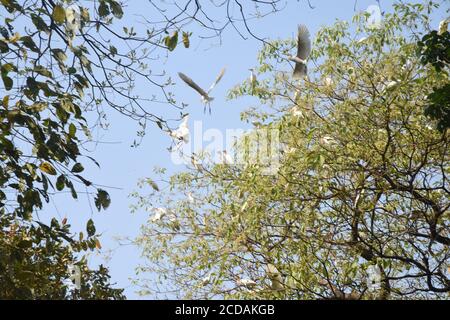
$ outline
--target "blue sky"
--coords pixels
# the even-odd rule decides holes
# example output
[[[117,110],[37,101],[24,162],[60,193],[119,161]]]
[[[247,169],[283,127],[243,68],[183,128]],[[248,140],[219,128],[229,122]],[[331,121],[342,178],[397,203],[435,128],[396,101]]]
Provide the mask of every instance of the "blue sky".
[[[141,262],[139,249],[129,245],[118,245],[117,237],[127,237],[132,238],[138,235],[140,226],[148,220],[148,213],[142,212],[131,215],[129,207],[132,201],[129,195],[135,189],[138,179],[153,176],[152,171],[155,166],[166,167],[169,174],[184,168],[172,164],[169,153],[166,148],[170,145],[170,138],[153,125],[147,127],[147,133],[141,145],[137,148],[131,148],[137,128],[136,123],[111,110],[108,114],[110,126],[108,130],[98,132],[101,143],[97,145],[91,154],[101,165],[101,169],[91,165],[87,165],[85,176],[102,185],[112,186],[117,189],[107,189],[112,199],[111,207],[99,213],[91,209],[86,197],[81,195],[77,202],[62,195],[55,197],[40,215],[41,218],[58,215],[62,218],[66,216],[76,231],[83,230],[87,220],[91,218],[95,221],[98,232],[102,233],[103,254],[91,253],[91,265],[101,262],[109,267],[113,282],[124,289],[127,297],[133,299],[141,298],[135,292],[137,288],[132,286],[129,279],[135,276],[135,267]],[[204,131],[209,128],[226,129],[249,128],[240,121],[240,112],[250,106],[258,104],[254,98],[244,98],[228,102],[225,98],[228,90],[248,77],[248,69],[258,64],[256,59],[261,43],[254,39],[243,40],[231,27],[223,33],[222,44],[218,45],[218,39],[201,40],[197,37],[200,32],[192,25],[193,36],[190,49],[185,49],[181,46],[169,54],[168,58],[157,61],[176,82],[173,90],[178,100],[189,104],[187,111],[190,115],[189,123],[192,128],[194,121],[202,121]],[[299,22],[307,25],[313,36],[322,25],[331,25],[337,18],[349,21],[354,14],[355,0],[334,1],[330,0],[310,0],[315,9],[310,8],[306,0],[288,0],[286,8],[282,11],[259,20],[252,20],[250,24],[253,31],[258,35],[265,38],[281,38],[294,37]],[[212,94],[215,98],[212,104],[212,115],[204,114],[198,94],[184,84],[175,74],[180,71],[190,76],[199,84],[207,88],[220,70],[225,65],[227,70],[225,75]],[[143,1],[128,1],[128,12],[140,12]],[[366,10],[368,6],[377,4],[376,0],[368,1],[357,0],[356,10]],[[126,14],[124,18],[129,26],[139,19],[136,15]],[[435,18],[436,26],[446,13],[443,5]],[[138,84],[137,91],[146,92],[158,89]],[[390,9],[391,1],[380,1],[382,11]],[[111,260],[105,261],[102,255],[112,249]],[[161,105],[157,112],[165,115],[167,106]]]

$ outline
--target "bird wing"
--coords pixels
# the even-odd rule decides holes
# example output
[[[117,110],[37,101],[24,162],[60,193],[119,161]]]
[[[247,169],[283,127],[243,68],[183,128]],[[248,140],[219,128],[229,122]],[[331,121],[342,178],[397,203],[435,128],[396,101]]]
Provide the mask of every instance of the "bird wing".
[[[311,51],[311,45],[310,34],[306,26],[302,24],[298,26],[297,47],[297,55],[300,59],[305,60],[307,59]]]
[[[211,91],[217,84],[222,78],[225,72],[226,68],[223,68],[220,72],[216,79],[211,86],[208,91],[208,93],[211,92]]]
[[[178,74],[181,79],[188,85],[195,90],[202,96],[204,97],[208,97],[208,94],[200,87],[190,78],[184,74],[180,72]]]

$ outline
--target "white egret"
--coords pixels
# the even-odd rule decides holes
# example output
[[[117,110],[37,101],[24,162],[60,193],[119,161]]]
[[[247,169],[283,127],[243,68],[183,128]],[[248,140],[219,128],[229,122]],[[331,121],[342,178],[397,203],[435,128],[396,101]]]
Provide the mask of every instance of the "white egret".
[[[202,281],[202,285],[204,286],[208,285],[211,281],[211,274],[209,274],[203,278]]]
[[[250,289],[256,286],[256,282],[254,280],[250,279],[244,279],[238,278],[236,282],[237,285],[239,286],[243,286]]]
[[[328,77],[327,76],[324,80],[324,85],[330,87],[328,86],[332,86],[334,82],[333,82],[332,78]]]
[[[290,111],[294,117],[299,117],[303,118],[303,113],[298,106],[295,106],[291,108]]]
[[[447,18],[443,20],[439,23],[438,34],[441,35],[448,30],[448,25],[450,21],[450,17],[448,18]]]
[[[280,273],[277,268],[273,265],[269,263],[266,267],[266,271],[267,275],[271,281],[271,290],[275,291],[279,291],[283,290],[283,279]]]
[[[65,9],[66,17],[66,30],[68,31],[69,35],[69,42],[71,46],[71,44],[77,32],[79,31],[81,23],[81,14],[79,6],[75,5],[71,5]]]
[[[297,46],[297,56],[290,56],[288,59],[295,62],[295,66],[293,76],[295,78],[299,78],[303,77],[307,75],[307,68],[306,61],[309,56],[311,52],[311,46],[310,33],[305,25],[298,25]]]
[[[194,203],[195,201],[194,196],[193,198],[192,193],[188,192],[187,194],[187,198],[189,203]]]
[[[228,154],[226,150],[224,150],[220,152],[219,151],[220,163],[225,164],[232,164],[234,163],[233,159],[230,154]]]
[[[334,138],[328,135],[326,135],[322,137],[319,140],[320,144],[325,145],[327,145],[332,144],[336,142]]]
[[[189,115],[185,115],[182,122],[177,130],[170,131],[169,134],[171,137],[182,142],[187,143],[189,142],[189,130],[188,125]]]
[[[367,37],[363,37],[361,38],[356,42],[359,43],[363,43],[366,39],[367,41]]]
[[[255,69],[251,68],[248,70],[250,71],[250,75],[249,80],[251,88],[251,92],[252,96],[254,94],[254,90],[256,86],[257,81],[256,76],[254,72],[254,70]]]
[[[193,80],[184,74],[180,72],[178,74],[181,79],[188,85],[200,94],[202,101],[205,105],[205,107],[204,111],[206,112],[206,105],[208,105],[209,107],[209,113],[211,113],[210,102],[215,99],[209,95],[210,93],[222,78],[225,72],[225,68],[223,68],[220,72],[216,79],[212,84],[208,90],[208,91],[203,90],[200,86],[196,84]]]
[[[167,213],[167,209],[165,208],[153,208],[152,211],[156,213],[151,217],[151,222],[156,222],[161,220]]]
[[[381,90],[383,91],[391,89],[398,85],[401,82],[398,80],[393,80],[387,83],[387,84],[382,86]]]

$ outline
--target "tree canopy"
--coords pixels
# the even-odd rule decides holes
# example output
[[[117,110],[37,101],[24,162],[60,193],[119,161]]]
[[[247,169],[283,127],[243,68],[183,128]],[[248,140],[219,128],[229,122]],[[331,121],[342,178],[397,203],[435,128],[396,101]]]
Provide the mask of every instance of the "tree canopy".
[[[135,280],[142,288],[142,294],[173,295],[185,298],[382,299],[431,298],[446,299],[450,290],[449,175],[448,134],[437,130],[423,111],[434,88],[448,84],[448,73],[421,62],[419,41],[430,29],[429,14],[439,6],[434,2],[422,4],[395,3],[393,12],[384,14],[381,26],[374,28],[367,25],[367,14],[356,14],[351,24],[340,20],[330,27],[323,27],[315,36],[309,66],[312,71],[307,79],[293,80],[285,59],[280,59],[279,52],[286,52],[296,46],[293,39],[273,41],[265,45],[259,54],[258,81],[256,85],[247,81],[230,91],[230,99],[252,94],[259,99],[260,105],[243,113],[241,118],[254,124],[254,130],[277,129],[280,137],[280,163],[276,171],[267,173],[263,163],[244,161],[236,164],[216,163],[194,156],[187,170],[167,179],[164,169],[158,169],[162,181],[142,180],[139,187],[152,187],[150,194],[140,189],[132,194],[136,200],[133,209],[153,212],[137,240],[147,261],[137,270],[144,273]],[[158,274],[157,280],[145,279],[145,271]]]
[[[123,2],[114,0],[86,1],[64,0],[0,0],[0,65],[2,94],[0,103],[0,298],[51,299],[122,299],[122,289],[114,289],[109,280],[108,270],[101,265],[98,270],[89,270],[84,254],[87,250],[101,249],[101,245],[92,218],[86,224],[86,233],[73,234],[65,217],[62,221],[47,216],[44,223],[36,214],[55,194],[67,192],[76,200],[81,189],[91,197],[98,211],[109,208],[111,200],[106,189],[83,174],[86,161],[99,165],[84,147],[86,142],[92,141],[92,131],[107,128],[109,112],[115,111],[136,121],[140,127],[138,138],[142,137],[149,122],[154,123],[163,130],[170,130],[171,125],[162,116],[158,108],[162,103],[182,112],[185,105],[176,101],[170,90],[172,81],[156,61],[181,44],[188,49],[190,45],[189,23],[197,23],[205,32],[205,37],[219,37],[227,27],[233,26],[242,36],[252,34],[246,22],[249,13],[256,12],[261,16],[281,10],[276,1],[252,1],[252,6],[233,0],[224,1],[221,5],[204,8],[202,1],[185,0],[183,8],[173,4],[170,11],[166,1],[146,1],[150,14],[142,19],[143,24],[121,20],[128,12]],[[81,288],[70,290],[66,282],[69,276],[68,265],[77,265],[82,274]],[[148,96],[139,95],[134,89],[137,82],[146,83],[151,89]],[[238,6],[237,16],[231,13],[230,6]],[[217,25],[217,18],[223,21]]]

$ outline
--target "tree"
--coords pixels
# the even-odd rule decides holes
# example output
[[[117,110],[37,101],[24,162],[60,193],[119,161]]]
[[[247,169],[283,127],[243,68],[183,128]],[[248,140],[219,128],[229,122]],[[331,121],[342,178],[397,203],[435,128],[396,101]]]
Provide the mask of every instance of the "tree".
[[[229,24],[237,28],[242,22],[249,29],[245,20],[238,22],[228,9],[231,4],[239,6],[239,18],[245,18],[247,8],[238,1],[226,1],[217,7],[226,18],[223,25],[216,27],[199,1],[186,1],[184,8],[174,6],[173,16],[169,17],[164,0],[157,4],[153,1],[146,2],[154,15],[146,19],[149,28],[139,29],[132,25],[120,25],[119,20],[126,14],[124,4],[115,0],[83,1],[61,0],[35,0],[29,1],[1,0],[0,12],[4,19],[0,25],[0,66],[2,95],[0,109],[0,271],[2,269],[0,298],[122,298],[121,291],[110,287],[106,268],[101,267],[98,271],[88,270],[80,254],[87,250],[101,247],[92,220],[87,222],[88,237],[76,240],[67,224],[53,219],[50,226],[42,223],[35,214],[57,192],[68,192],[77,199],[79,186],[93,195],[97,210],[107,209],[111,200],[106,190],[83,175],[84,168],[82,159],[87,158],[98,164],[93,158],[83,153],[84,142],[92,140],[91,129],[107,126],[107,116],[112,109],[137,121],[141,128],[137,136],[143,137],[148,121],[169,132],[171,125],[154,111],[154,106],[163,102],[182,112],[184,105],[177,103],[168,89],[173,83],[153,62],[159,54],[174,50],[180,42],[189,47],[191,32],[183,29],[190,22],[197,23],[218,37]],[[82,292],[71,292],[63,282],[68,276],[67,264],[71,261],[83,270]],[[253,1],[257,11],[263,14],[278,11],[277,1]],[[133,90],[137,81],[149,84],[151,95],[139,96]],[[168,21],[161,25],[161,14]]]
[[[307,79],[295,81],[280,54],[296,47],[292,40],[274,41],[264,46],[259,55],[258,80],[256,88],[246,81],[231,91],[230,98],[253,93],[262,104],[243,113],[242,118],[254,124],[254,130],[278,130],[281,150],[273,155],[280,160],[276,170],[267,171],[265,164],[248,157],[236,164],[219,164],[194,156],[188,170],[165,179],[165,169],[158,170],[161,180],[156,189],[154,180],[143,179],[139,187],[153,186],[152,193],[136,192],[134,210],[144,209],[155,213],[143,227],[141,236],[136,239],[148,261],[137,271],[154,272],[159,276],[156,282],[140,277],[135,281],[143,287],[143,293],[177,295],[187,298],[379,299],[446,298],[450,290],[449,260],[450,256],[448,136],[432,129],[423,113],[427,93],[449,81],[447,77],[429,65],[423,66],[417,54],[419,36],[430,27],[428,15],[439,5],[429,1],[425,4],[394,3],[394,13],[386,13],[378,29],[367,26],[367,14],[356,14],[352,25],[339,21],[331,27],[323,27],[316,36],[309,66],[316,66]],[[240,154],[247,152],[244,142],[236,146]]]
[[[448,69],[450,61],[450,34],[447,29],[448,22],[444,21],[440,23],[445,26],[445,30],[441,33],[434,30],[427,34],[418,42],[422,64],[432,64],[438,72],[441,72],[448,77]],[[425,109],[425,114],[435,121],[436,119],[436,127],[441,132],[445,132],[450,126],[450,85],[447,81],[442,87],[435,88],[428,96],[428,104]]]

